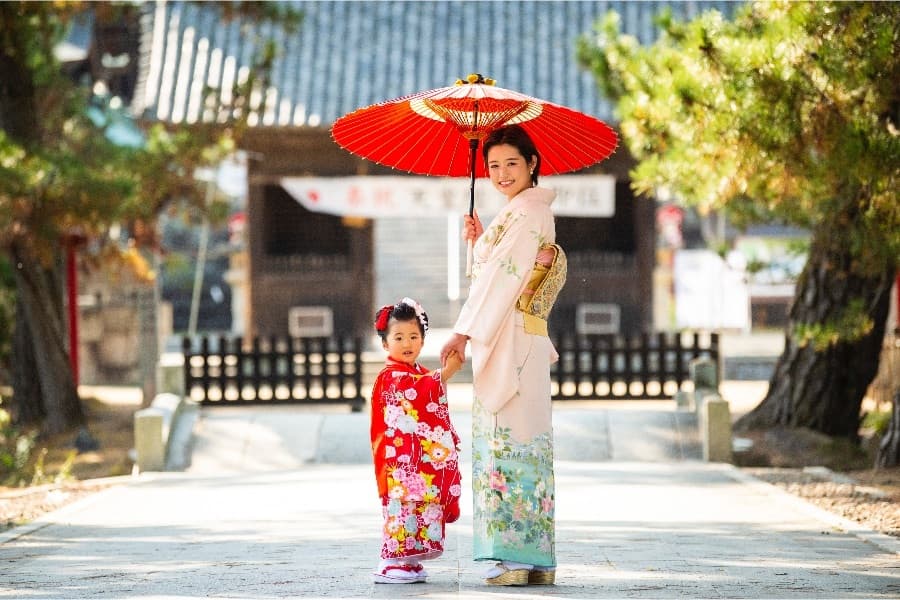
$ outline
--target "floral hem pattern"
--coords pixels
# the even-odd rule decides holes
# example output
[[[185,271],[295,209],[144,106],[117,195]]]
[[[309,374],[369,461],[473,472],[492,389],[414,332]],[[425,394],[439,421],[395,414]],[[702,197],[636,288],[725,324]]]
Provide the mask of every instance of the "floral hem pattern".
[[[552,440],[550,433],[544,433],[525,443],[517,443],[512,437],[508,428],[490,426],[491,418],[476,401],[473,437],[474,559],[514,561],[544,567],[555,567],[554,486]]]

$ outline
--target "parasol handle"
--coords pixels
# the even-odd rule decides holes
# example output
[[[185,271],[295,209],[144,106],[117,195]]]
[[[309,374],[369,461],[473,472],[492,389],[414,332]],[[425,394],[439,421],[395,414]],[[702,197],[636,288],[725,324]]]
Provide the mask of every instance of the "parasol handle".
[[[474,216],[475,183],[476,177],[476,159],[479,142],[478,137],[474,137],[469,140],[470,152],[470,194],[469,209],[468,213],[470,217]],[[472,270],[474,241],[468,238],[467,243],[466,276],[471,278]]]

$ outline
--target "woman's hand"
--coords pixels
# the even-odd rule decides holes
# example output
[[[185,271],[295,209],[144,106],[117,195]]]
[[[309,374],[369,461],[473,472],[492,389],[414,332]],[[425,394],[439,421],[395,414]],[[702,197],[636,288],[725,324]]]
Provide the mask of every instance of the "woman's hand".
[[[484,229],[476,211],[474,211],[472,216],[464,215],[464,230],[461,237],[465,240],[470,240],[474,242],[483,234]]]
[[[442,367],[448,367],[448,357],[455,352],[458,356],[458,360],[465,363],[465,350],[469,337],[458,333],[453,333],[441,349],[440,358]]]

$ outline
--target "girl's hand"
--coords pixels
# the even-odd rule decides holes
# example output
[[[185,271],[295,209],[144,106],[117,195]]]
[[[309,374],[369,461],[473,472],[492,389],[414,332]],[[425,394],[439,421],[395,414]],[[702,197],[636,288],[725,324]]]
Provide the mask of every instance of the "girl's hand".
[[[477,211],[475,211],[472,216],[464,215],[464,230],[461,237],[465,240],[469,240],[476,241],[484,232],[483,226],[478,216]]]
[[[451,379],[460,369],[462,365],[462,361],[458,353],[454,350],[447,355],[447,357],[444,362],[444,365],[441,370],[441,379],[444,384]]]
[[[455,352],[461,362],[465,362],[465,351],[468,340],[468,336],[457,333],[454,332],[441,349],[440,358],[442,366],[446,366],[448,357]]]

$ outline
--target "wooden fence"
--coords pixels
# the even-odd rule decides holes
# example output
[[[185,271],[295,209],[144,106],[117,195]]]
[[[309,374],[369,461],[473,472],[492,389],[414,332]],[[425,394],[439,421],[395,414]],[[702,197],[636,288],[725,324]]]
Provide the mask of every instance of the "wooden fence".
[[[243,338],[201,337],[195,340],[185,337],[183,341],[185,392],[188,397],[204,405],[226,406],[231,405],[300,403],[321,404],[350,404],[354,411],[360,411],[366,400],[363,394],[362,373],[362,339],[310,338],[295,339],[281,338],[254,338],[249,348],[245,350]]]
[[[690,379],[689,366],[691,361],[697,358],[707,358],[719,365],[719,334],[687,332],[646,334],[628,337],[612,335],[567,335],[555,337],[554,342],[561,359],[551,367],[552,394],[553,400],[580,399],[641,399],[670,398]],[[718,371],[721,380],[720,365]]]
[[[377,365],[365,365],[363,360],[364,346],[362,339],[310,338],[256,338],[246,347],[243,339],[220,336],[183,339],[185,391],[188,397],[205,405],[228,406],[232,405],[305,403],[314,404],[349,404],[354,411],[360,410],[366,402],[374,375],[381,368],[383,356],[379,351]],[[719,334],[679,333],[658,333],[627,337],[608,335],[566,335],[553,337],[561,359],[550,368],[553,400],[594,399],[639,399],[670,398],[690,380],[689,365],[695,358],[708,358],[719,364]]]

